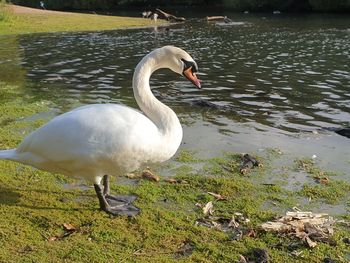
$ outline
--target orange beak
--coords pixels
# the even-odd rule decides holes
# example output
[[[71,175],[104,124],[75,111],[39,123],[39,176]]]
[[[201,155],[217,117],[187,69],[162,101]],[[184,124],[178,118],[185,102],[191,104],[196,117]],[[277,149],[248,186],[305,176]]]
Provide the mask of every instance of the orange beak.
[[[201,87],[200,81],[199,80],[195,74],[192,70],[192,66],[183,71],[183,75],[190,81],[198,88],[200,89]]]

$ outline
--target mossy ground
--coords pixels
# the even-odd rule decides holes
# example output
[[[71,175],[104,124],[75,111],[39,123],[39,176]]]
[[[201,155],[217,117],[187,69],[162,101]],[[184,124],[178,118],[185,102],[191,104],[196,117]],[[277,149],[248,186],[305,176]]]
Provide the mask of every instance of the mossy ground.
[[[159,20],[155,23],[149,19],[131,17],[109,16],[93,14],[73,13],[64,13],[60,12],[54,13],[13,13],[10,6],[0,5],[0,35],[37,33],[54,32],[83,31],[111,30],[135,27],[140,27],[160,25],[167,22],[163,20]]]
[[[315,183],[312,176],[322,171],[310,160],[298,160],[282,174],[276,174],[273,183],[269,185],[261,183],[272,174],[274,168],[269,165],[271,160],[280,157],[271,153],[259,158],[266,165],[244,176],[238,173],[240,161],[239,154],[227,153],[220,157],[203,160],[197,157],[193,151],[182,149],[172,163],[166,165],[173,177],[186,183],[153,182],[141,179],[129,184],[112,184],[112,191],[126,194],[135,194],[139,196],[135,204],[143,210],[136,218],[112,217],[98,210],[98,202],[92,187],[79,187],[79,183],[62,176],[39,171],[30,167],[8,161],[0,161],[0,262],[237,262],[240,254],[247,256],[251,255],[254,248],[267,248],[271,262],[321,262],[326,256],[342,263],[349,261],[349,246],[341,240],[349,235],[349,229],[341,225],[337,226],[332,242],[319,244],[315,249],[308,249],[301,241],[259,230],[259,225],[277,215],[281,215],[293,206],[300,205],[299,200],[311,197],[316,202],[345,203],[349,195],[349,183],[336,181],[336,176],[332,177],[331,184],[324,185]],[[46,121],[37,117],[37,113],[50,111],[50,105],[46,102],[15,98],[21,97],[16,87],[0,84],[0,149],[15,147],[23,137]],[[204,204],[209,201],[214,201],[214,216],[230,217],[236,212],[240,212],[251,221],[244,226],[257,232],[255,236],[244,236],[239,240],[234,240],[230,234],[195,224],[196,220],[203,217],[203,211],[194,204]],[[289,171],[296,171],[308,174],[310,178],[299,192],[288,189],[283,184]],[[214,192],[226,197],[227,201],[218,201],[206,192]],[[64,224],[73,225],[75,229],[69,233]],[[301,252],[300,256],[292,256],[293,251]]]

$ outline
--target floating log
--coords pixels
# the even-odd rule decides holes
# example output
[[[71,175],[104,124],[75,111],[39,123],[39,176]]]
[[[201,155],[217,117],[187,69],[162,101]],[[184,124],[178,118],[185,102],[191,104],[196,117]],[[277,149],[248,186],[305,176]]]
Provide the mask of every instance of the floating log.
[[[162,17],[169,21],[178,22],[184,22],[186,19],[183,17],[177,17],[171,14],[165,12],[157,8],[156,10],[159,14]]]
[[[207,16],[206,19],[207,21],[211,21],[222,20],[226,17],[223,16]]]
[[[224,21],[226,23],[232,22],[232,20],[226,16],[207,16],[206,19],[208,21]]]

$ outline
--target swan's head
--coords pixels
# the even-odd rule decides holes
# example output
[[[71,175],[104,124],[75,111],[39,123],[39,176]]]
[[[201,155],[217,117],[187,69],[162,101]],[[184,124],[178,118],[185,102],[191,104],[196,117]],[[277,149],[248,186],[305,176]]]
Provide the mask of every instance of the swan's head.
[[[196,75],[198,68],[197,64],[189,54],[185,51],[177,47],[171,46],[166,46],[159,49],[163,55],[164,62],[164,66],[179,74],[184,76],[196,86],[196,87],[201,88],[200,82]]]

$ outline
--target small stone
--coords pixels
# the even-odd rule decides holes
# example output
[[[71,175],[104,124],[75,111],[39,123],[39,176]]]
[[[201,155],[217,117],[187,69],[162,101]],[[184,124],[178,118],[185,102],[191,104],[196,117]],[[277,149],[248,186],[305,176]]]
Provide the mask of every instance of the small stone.
[[[323,263],[336,263],[333,259],[329,258],[324,258]]]
[[[343,242],[349,245],[350,245],[350,238],[349,237],[345,237],[344,239],[343,237]]]
[[[268,263],[268,253],[266,249],[255,248],[253,252],[254,256],[255,256],[256,260],[257,263]]]

